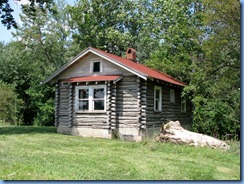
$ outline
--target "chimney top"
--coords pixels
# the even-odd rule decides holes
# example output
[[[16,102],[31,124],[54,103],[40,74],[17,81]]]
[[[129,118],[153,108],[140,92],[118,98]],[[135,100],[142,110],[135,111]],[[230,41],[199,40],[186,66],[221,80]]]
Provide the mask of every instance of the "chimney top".
[[[136,51],[132,48],[128,48],[126,52],[126,59],[128,59],[132,61],[136,62]]]

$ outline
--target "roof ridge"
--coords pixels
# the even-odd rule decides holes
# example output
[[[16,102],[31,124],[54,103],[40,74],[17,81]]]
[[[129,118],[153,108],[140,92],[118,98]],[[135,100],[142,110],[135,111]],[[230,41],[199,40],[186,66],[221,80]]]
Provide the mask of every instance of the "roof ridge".
[[[136,62],[134,62],[126,58],[124,58],[120,56],[107,52],[97,48],[91,47],[90,46],[91,50],[99,52],[106,55],[106,57],[110,57],[109,58],[117,61],[118,62],[119,62],[125,66],[136,71],[140,73],[147,74],[145,75],[150,76],[154,78],[155,78],[171,83],[178,85],[186,86],[187,84],[165,73],[155,69],[148,67],[143,64]],[[162,76],[155,77],[156,73],[159,73],[157,74]],[[163,75],[166,79],[163,79],[162,78]],[[150,71],[145,71],[148,70]],[[124,63],[125,62],[127,63]],[[168,81],[167,79],[168,78]]]
[[[83,50],[83,51],[68,62],[59,69],[52,74],[43,81],[41,82],[44,84],[50,81],[76,62],[82,57],[89,52],[93,52],[95,54],[99,55],[99,56],[104,58],[126,70],[144,79],[145,80],[147,80],[148,76],[150,78],[158,79],[172,84],[180,86],[186,86],[187,84],[167,74],[157,70],[151,68],[146,66],[143,64],[136,62],[132,61],[128,59],[102,50],[91,46],[90,46]]]

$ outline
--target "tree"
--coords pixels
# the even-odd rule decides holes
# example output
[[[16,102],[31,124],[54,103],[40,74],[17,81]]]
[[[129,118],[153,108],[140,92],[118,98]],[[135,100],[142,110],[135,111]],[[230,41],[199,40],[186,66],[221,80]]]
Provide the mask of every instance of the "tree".
[[[194,89],[194,98],[193,100],[195,104],[194,117],[196,123],[192,124],[194,129],[200,132],[207,131],[213,135],[221,137],[228,135],[232,137],[240,135],[240,5],[239,1],[211,0],[212,1],[206,0],[204,2],[205,9],[204,16],[204,21],[207,32],[205,34],[205,39],[203,44],[203,48],[205,55],[203,66],[198,72],[201,72],[201,77],[196,73],[192,82],[192,89]],[[199,84],[203,87],[199,90]]]
[[[14,11],[11,7],[9,1],[10,0],[1,0],[0,3],[0,13],[1,17],[0,18],[2,19],[1,22],[3,25],[7,26],[7,29],[10,29],[12,27],[16,28],[18,27],[16,21],[15,21],[13,16],[12,13]],[[39,5],[37,6],[43,10],[41,11],[45,11],[45,7],[46,8],[50,9],[50,4],[54,3],[53,2],[53,0],[29,0],[30,4],[29,8],[29,12],[35,15],[35,9],[36,5]],[[20,1],[22,0],[18,0],[16,1]]]
[[[153,12],[149,12],[154,10],[150,3],[146,0],[140,1],[134,1],[126,0],[122,1],[112,0],[95,0],[91,1],[87,0],[81,0],[74,6],[69,8],[71,19],[70,24],[73,30],[73,36],[75,43],[79,44],[81,50],[89,46],[93,46],[114,54],[122,56],[125,52],[127,48],[132,47],[137,51],[138,60],[140,61],[148,57],[151,49],[158,46],[159,42],[156,37],[153,37],[153,32],[151,28],[153,20]]]
[[[33,120],[34,124],[39,125],[53,125],[54,116],[53,118],[54,110],[54,87],[46,85],[40,85],[40,82],[46,77],[59,68],[69,59],[74,56],[78,52],[77,47],[73,44],[70,36],[68,22],[69,16],[65,8],[66,4],[62,1],[60,1],[51,8],[56,12],[48,11],[44,14],[41,9],[36,9],[36,16],[32,16],[29,11],[24,8],[21,16],[22,26],[17,30],[15,35],[22,45],[24,45],[26,49],[31,55],[30,59],[31,59],[34,66],[35,70],[31,72],[31,76],[30,87],[25,91],[31,98],[30,104],[30,108],[34,110],[33,115]]]
[[[20,97],[25,103],[22,110],[23,118],[25,124],[30,125],[34,124],[39,125],[53,125],[54,99],[54,86],[40,85],[40,82],[61,66],[78,52],[76,46],[72,44],[71,36],[68,31],[69,29],[67,22],[69,17],[65,9],[66,4],[60,1],[58,4],[51,7],[57,12],[47,11],[49,13],[43,13],[41,9],[36,9],[36,16],[34,16],[28,11],[28,7],[24,6],[23,13],[21,16],[21,20],[23,23],[14,34],[18,41],[10,43],[6,45],[2,44],[2,49],[0,55],[0,78],[4,81],[10,84],[13,84]]]
[[[0,121],[12,124],[16,124],[21,123],[21,119],[20,116],[18,116],[19,111],[23,102],[23,101],[18,98],[18,96],[14,90],[14,87],[8,84],[1,81],[0,82]]]
[[[193,63],[201,62],[201,56],[203,52],[201,47],[201,43],[202,39],[198,36],[201,31],[202,24],[202,20],[201,13],[203,9],[201,2],[193,2],[190,0],[177,0],[173,3],[169,0],[157,1],[161,3],[158,8],[160,16],[158,21],[162,24],[160,35],[161,40],[161,44],[160,48],[153,50],[155,51],[151,54],[151,58],[145,63],[149,66],[156,69],[169,74],[189,84],[191,75],[194,70]]]
[[[30,59],[30,53],[26,52],[26,50],[24,46],[17,42],[13,42],[6,44],[6,45],[2,43],[0,44],[1,48],[0,57],[0,77],[2,81],[8,84],[11,84],[12,87],[14,87],[15,91],[18,95],[18,97],[24,101],[24,103],[20,110],[19,114],[28,125],[29,121],[29,118],[32,117],[28,115],[30,115],[32,110],[29,107],[30,98],[26,91],[30,86],[31,76],[32,71],[34,66]]]
[[[158,9],[162,16],[157,19],[164,25],[161,29],[162,30],[158,36],[161,36],[161,45],[159,49],[155,49],[146,64],[154,68],[167,73],[186,82],[190,85],[185,88],[184,95],[190,95],[194,107],[193,111],[194,117],[193,129],[198,132],[222,138],[227,135],[234,136],[240,134],[240,8],[239,1],[211,0],[206,0],[194,2],[188,0],[171,2],[166,0],[161,3]]]

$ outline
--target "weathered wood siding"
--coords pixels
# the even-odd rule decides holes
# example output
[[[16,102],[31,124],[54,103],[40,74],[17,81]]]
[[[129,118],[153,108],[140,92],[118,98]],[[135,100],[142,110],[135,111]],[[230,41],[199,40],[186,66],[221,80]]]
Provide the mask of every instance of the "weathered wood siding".
[[[164,123],[170,120],[174,120],[172,121],[178,120],[183,126],[186,125],[191,125],[192,120],[191,119],[191,107],[188,101],[186,108],[186,112],[181,112],[181,93],[182,89],[178,87],[173,87],[172,85],[168,85],[160,83],[156,83],[149,80],[147,82],[147,86],[146,105],[147,103],[146,112],[146,123],[148,128],[151,127],[155,127],[160,126]],[[163,87],[162,88],[162,111],[160,112],[154,112],[154,87],[155,85]],[[170,102],[170,89],[174,89],[175,91],[175,103]]]
[[[56,109],[56,121],[58,125],[58,126],[62,126],[66,127],[70,126],[69,106],[69,84],[65,83],[66,84],[58,84],[58,90],[57,88],[59,94],[55,95],[59,98],[56,99],[59,101],[55,103],[59,106]]]
[[[116,65],[95,55],[91,53],[88,54],[88,55],[82,58],[77,62],[68,68],[68,69],[58,76],[55,78],[61,79],[65,79],[74,77],[78,77],[94,75],[94,74],[99,75],[131,75],[131,73]],[[91,73],[90,69],[91,65],[91,62],[94,60],[98,60],[100,59],[102,63],[101,66],[102,70],[101,72]]]
[[[138,99],[138,87],[137,82],[138,84],[138,78],[135,76],[124,76],[122,80],[117,83],[116,94],[116,108],[112,108],[111,110],[115,112],[116,112],[116,123],[117,127],[133,127],[137,128],[140,122],[140,105]]]

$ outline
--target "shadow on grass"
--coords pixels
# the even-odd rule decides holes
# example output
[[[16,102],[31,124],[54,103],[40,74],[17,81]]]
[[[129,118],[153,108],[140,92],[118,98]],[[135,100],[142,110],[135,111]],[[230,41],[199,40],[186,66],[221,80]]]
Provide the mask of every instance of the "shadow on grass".
[[[3,134],[7,135],[16,134],[30,134],[43,133],[41,134],[46,133],[56,133],[57,131],[56,132],[56,127],[41,127],[25,126],[15,126],[1,127],[0,125],[0,135]]]

